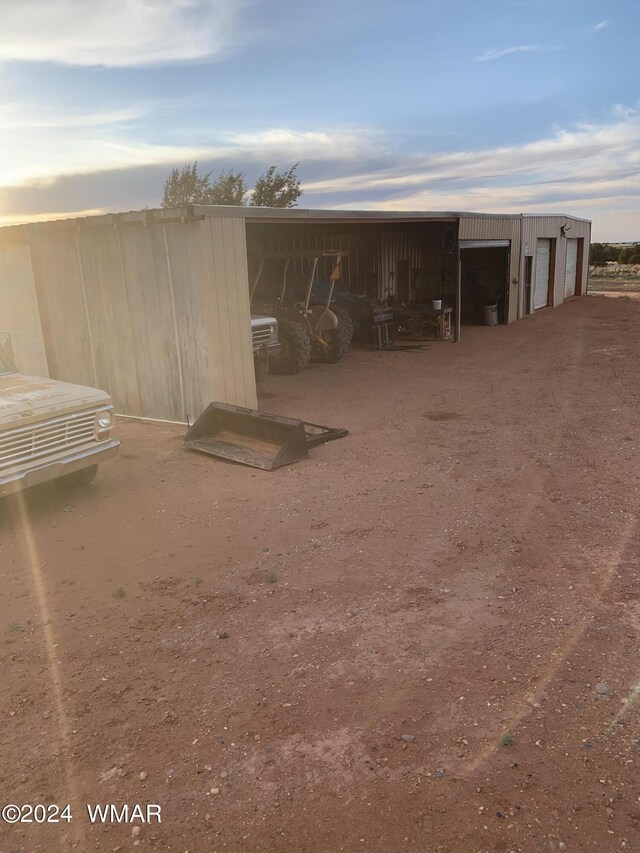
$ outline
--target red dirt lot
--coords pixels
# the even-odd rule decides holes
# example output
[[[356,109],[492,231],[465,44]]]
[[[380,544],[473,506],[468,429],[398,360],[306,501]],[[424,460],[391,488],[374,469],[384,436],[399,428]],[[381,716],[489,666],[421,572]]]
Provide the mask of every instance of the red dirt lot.
[[[349,437],[313,449],[309,460],[269,474],[182,450],[182,428],[121,421],[122,452],[85,491],[68,492],[50,485],[0,504],[0,629],[2,633],[2,798],[5,803],[71,803],[73,821],[45,826],[0,824],[0,851],[237,851],[414,853],[564,850],[577,852],[640,851],[640,628],[638,512],[640,501],[639,430],[640,302],[587,297],[507,327],[465,328],[461,344],[432,343],[420,351],[381,353],[355,349],[340,366],[314,366],[297,377],[270,377],[261,408],[350,429]],[[163,823],[93,825],[84,803],[160,804]]]

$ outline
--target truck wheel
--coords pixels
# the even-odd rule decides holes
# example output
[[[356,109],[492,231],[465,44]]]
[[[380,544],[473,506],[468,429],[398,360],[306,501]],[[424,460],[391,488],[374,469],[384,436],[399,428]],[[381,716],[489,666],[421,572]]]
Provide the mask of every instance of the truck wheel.
[[[289,375],[296,374],[307,366],[311,358],[311,342],[308,332],[301,324],[294,321],[283,319],[278,319],[278,339],[281,346],[279,351],[270,354],[269,361],[270,370],[272,373]]]
[[[67,488],[79,488],[87,485],[93,481],[97,474],[98,470],[98,465],[97,464],[81,469],[70,474],[65,475],[60,478],[59,481],[61,485]]]
[[[340,316],[338,326],[334,329],[326,330],[322,332],[322,336],[327,345],[326,349],[319,354],[319,360],[328,363],[336,363],[342,360],[348,351],[352,334],[351,327],[343,322]]]

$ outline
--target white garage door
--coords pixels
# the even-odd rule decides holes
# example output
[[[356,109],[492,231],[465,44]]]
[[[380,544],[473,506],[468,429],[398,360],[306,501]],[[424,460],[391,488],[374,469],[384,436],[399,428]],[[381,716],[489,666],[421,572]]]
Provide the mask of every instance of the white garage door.
[[[578,256],[578,239],[574,238],[567,239],[565,271],[564,290],[565,299],[576,295],[577,264]]]
[[[548,306],[550,262],[551,241],[548,239],[538,239],[536,250],[535,280],[534,297],[534,309],[537,310]]]

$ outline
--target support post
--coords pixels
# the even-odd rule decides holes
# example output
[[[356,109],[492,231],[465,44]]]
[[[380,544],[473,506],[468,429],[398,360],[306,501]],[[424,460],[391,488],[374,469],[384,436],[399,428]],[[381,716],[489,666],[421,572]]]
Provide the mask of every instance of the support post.
[[[455,327],[454,340],[456,343],[460,341],[461,319],[461,256],[459,240],[456,244],[456,260],[457,264],[456,289],[455,322]]]

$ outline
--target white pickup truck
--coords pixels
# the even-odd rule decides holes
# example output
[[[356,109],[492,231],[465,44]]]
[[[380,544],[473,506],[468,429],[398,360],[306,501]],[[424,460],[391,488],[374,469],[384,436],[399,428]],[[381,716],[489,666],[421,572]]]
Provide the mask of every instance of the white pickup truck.
[[[280,345],[278,339],[278,323],[276,317],[251,314],[251,323],[252,342],[256,380],[260,385],[264,380],[269,369],[269,357],[280,350]]]
[[[43,378],[26,376],[18,372],[5,352],[0,347],[0,497],[27,487],[57,478],[65,485],[78,486],[87,484],[95,477],[99,463],[116,455],[120,441],[111,437],[114,418],[111,399],[104,391]]]

